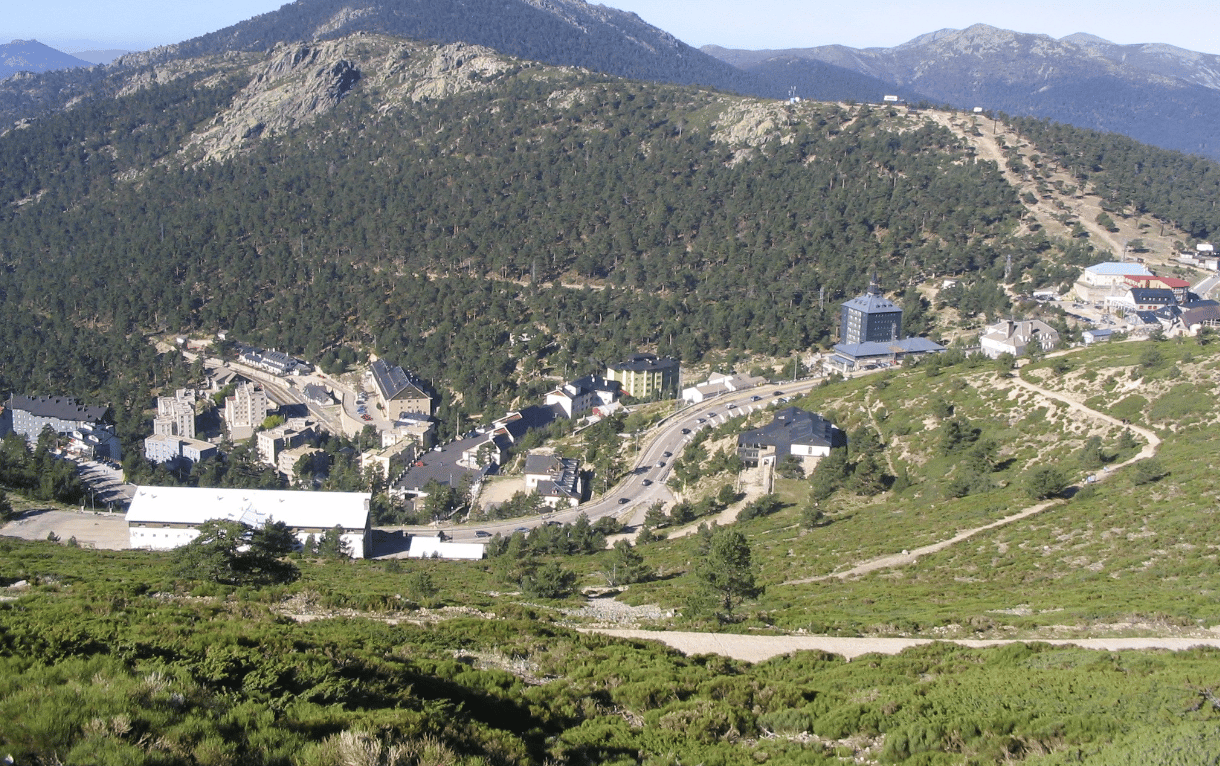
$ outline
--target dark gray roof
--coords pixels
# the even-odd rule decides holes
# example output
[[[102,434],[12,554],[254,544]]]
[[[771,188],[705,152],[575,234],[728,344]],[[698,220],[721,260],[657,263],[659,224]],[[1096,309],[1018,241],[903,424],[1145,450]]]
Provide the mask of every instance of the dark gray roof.
[[[554,455],[529,454],[526,459],[524,473],[531,475],[544,475],[551,478],[538,483],[539,494],[552,495],[574,496],[579,476],[579,460],[564,458]]]
[[[458,486],[463,475],[477,476],[495,470],[490,467],[474,469],[461,466],[457,464],[463,452],[487,440],[487,435],[481,434],[444,445],[440,450],[423,453],[418,457],[425,466],[410,465],[397,485],[405,489],[421,489],[431,478],[444,485]],[[496,437],[497,444],[504,449],[511,447],[528,429],[544,427],[556,418],[555,410],[549,407],[536,405],[520,410],[520,416],[504,428],[513,437]]]
[[[777,448],[777,454],[789,454],[792,444],[831,447],[834,442],[834,426],[817,414],[792,406],[777,412],[772,422],[760,428],[745,432],[738,437],[738,446],[773,446]]]
[[[570,382],[572,386],[587,391],[609,391],[616,392],[621,391],[622,385],[619,381],[610,381],[603,377],[595,375],[588,375]]]
[[[872,341],[853,344],[835,344],[834,351],[853,359],[859,359],[916,353],[931,353],[944,351],[945,347],[926,338],[912,337],[901,340],[886,342],[878,342]]]
[[[314,383],[309,383],[304,388],[304,395],[310,400],[316,402],[328,402],[332,401],[331,395],[328,389],[321,385]]]
[[[665,357],[659,358],[652,354],[633,354],[627,361],[616,365],[611,365],[612,369],[623,371],[638,372],[676,368],[679,364],[677,360]]]
[[[386,400],[392,400],[400,398],[405,394],[415,397],[424,397],[428,395],[422,389],[401,366],[390,367],[384,360],[378,359],[372,363],[371,368],[377,387]]]
[[[1182,322],[1187,327],[1197,324],[1202,324],[1206,322],[1220,322],[1220,305],[1206,305],[1202,306],[1194,306],[1182,313]]]
[[[38,397],[34,398],[13,394],[10,399],[9,405],[11,409],[24,411],[38,417],[55,418],[66,421],[101,422],[107,411],[107,407],[82,405],[71,397]]]
[[[846,301],[842,305],[866,314],[876,314],[902,312],[901,308],[886,298],[881,292],[879,287],[872,285],[866,293]]]
[[[1167,305],[1172,303],[1176,303],[1176,298],[1172,290],[1160,288],[1131,288],[1130,293],[1133,301],[1137,304],[1141,304],[1158,303]]]

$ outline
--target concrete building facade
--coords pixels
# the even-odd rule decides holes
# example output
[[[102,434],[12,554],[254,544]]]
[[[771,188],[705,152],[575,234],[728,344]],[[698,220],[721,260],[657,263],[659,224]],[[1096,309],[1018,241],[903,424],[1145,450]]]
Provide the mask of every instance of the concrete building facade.
[[[680,366],[678,361],[671,358],[661,357],[652,354],[638,353],[632,355],[625,362],[608,367],[605,380],[619,382],[624,393],[636,399],[665,398],[677,398],[680,384]]]
[[[840,344],[856,344],[868,342],[889,342],[901,338],[903,310],[884,296],[875,280],[869,287],[866,293],[841,304],[840,331]]]

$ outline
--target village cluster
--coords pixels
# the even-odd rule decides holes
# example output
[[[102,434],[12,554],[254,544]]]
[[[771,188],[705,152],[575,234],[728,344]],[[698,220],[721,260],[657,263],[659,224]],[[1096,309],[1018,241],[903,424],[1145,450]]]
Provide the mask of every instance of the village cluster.
[[[561,418],[594,422],[623,408],[623,400],[681,399],[684,405],[695,405],[766,383],[765,379],[736,373],[712,374],[706,381],[683,388],[679,361],[643,353],[553,388],[540,403],[507,414],[444,445],[438,445],[433,396],[427,385],[403,368],[374,357],[358,384],[342,383],[282,352],[238,345],[235,362],[216,360],[208,368],[209,390],[182,389],[157,399],[151,434],[144,440],[144,458],[180,472],[217,455],[224,433],[230,441],[252,440],[259,461],[277,470],[290,486],[317,479],[329,466],[317,438],[325,430],[376,434],[377,443],[360,455],[359,466],[384,480],[392,497],[417,501],[438,487],[461,488],[477,498],[482,482],[501,467],[526,434]],[[334,530],[354,557],[369,555],[371,493],[299,492],[146,486],[136,488],[127,515],[131,547],[167,549],[188,543],[205,520],[221,518],[257,525],[273,519],[287,523],[303,544]],[[1085,344],[1105,341],[1121,330],[1134,336],[1188,334],[1220,324],[1220,302],[1198,299],[1185,280],[1155,275],[1139,262],[1104,262],[1085,268],[1068,297],[1075,316],[1094,325],[1083,334]],[[841,304],[839,342],[819,359],[823,372],[845,374],[906,363],[947,348],[926,338],[902,337],[903,309],[885,297],[875,280],[865,293]],[[112,463],[122,460],[121,445],[104,407],[87,407],[70,398],[11,395],[0,419],[0,435],[12,431],[33,444],[47,428],[58,434],[69,456]],[[804,462],[827,455],[841,434],[818,415],[790,407],[776,412],[771,423],[738,436],[738,452],[745,466],[774,466],[789,456]],[[524,488],[549,508],[573,508],[588,498],[580,462],[542,449],[527,453],[523,462]],[[1061,345],[1058,332],[1042,320],[1001,320],[982,329],[976,349],[990,358],[1049,351]],[[483,548],[428,538],[413,543],[408,555],[480,556]],[[201,436],[197,430],[200,402],[223,391],[223,432]],[[1060,299],[1058,295],[1035,294],[1038,300]]]

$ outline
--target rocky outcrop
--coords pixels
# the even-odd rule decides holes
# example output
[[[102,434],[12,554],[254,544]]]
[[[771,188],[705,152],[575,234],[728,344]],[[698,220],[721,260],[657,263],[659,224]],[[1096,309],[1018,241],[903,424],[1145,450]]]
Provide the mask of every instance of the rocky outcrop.
[[[492,77],[513,68],[513,62],[484,47],[462,43],[455,43],[438,48],[412,72],[411,84],[403,94],[413,102],[448,97],[460,92],[488,87]]]
[[[229,155],[249,139],[282,133],[334,108],[362,78],[361,69],[345,56],[346,40],[278,47],[255,74],[230,108],[217,117],[211,128],[193,138],[187,149],[201,152],[204,158],[216,159]]]

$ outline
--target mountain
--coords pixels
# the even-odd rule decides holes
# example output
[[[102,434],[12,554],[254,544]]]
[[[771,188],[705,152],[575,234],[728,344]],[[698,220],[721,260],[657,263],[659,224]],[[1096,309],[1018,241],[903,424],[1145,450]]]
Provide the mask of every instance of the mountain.
[[[6,79],[19,72],[43,72],[81,67],[93,67],[93,62],[72,56],[33,40],[15,40],[0,47],[0,80]]]
[[[703,50],[746,71],[763,76],[777,59],[803,59],[832,65],[927,95],[929,99],[961,108],[977,107],[1019,115],[1042,117],[1082,127],[1120,133],[1154,145],[1220,159],[1220,57],[1159,44],[1117,45],[1092,35],[1078,34],[1057,40],[1045,35],[1025,34],[979,24],[964,30],[948,29],[926,34],[893,48],[858,49],[837,45],[778,51],[740,51],[709,47]]]
[[[760,79],[773,84],[773,91],[786,88],[785,92],[806,99],[825,101],[860,101],[878,103],[887,95],[897,95],[909,102],[925,101],[927,97],[909,88],[893,84],[882,79],[829,63],[796,55],[786,55],[781,52],[771,52],[777,54],[753,61],[742,68]],[[737,66],[738,52],[712,46],[704,46],[704,51]],[[744,61],[751,57],[739,57]]]
[[[776,98],[783,98],[791,84],[770,83],[725,63],[682,42],[630,13],[577,0],[297,0],[274,11],[181,43],[121,56],[104,68],[54,72],[0,82],[0,126],[64,108],[85,98],[114,96],[148,75],[148,66],[194,61],[212,55],[266,54],[278,45],[337,39],[357,33],[379,34],[426,42],[475,44],[518,58],[585,69],[640,80],[709,87],[732,92]]]
[[[712,87],[742,93],[775,95],[766,84],[686,44],[628,12],[575,0],[298,0],[279,9],[189,41],[120,59],[121,64],[133,64],[233,51],[267,51],[279,43],[334,39],[361,31],[439,43],[465,42],[485,46],[515,57],[557,65],[574,66],[635,79]]]

